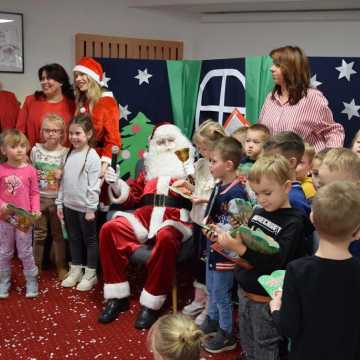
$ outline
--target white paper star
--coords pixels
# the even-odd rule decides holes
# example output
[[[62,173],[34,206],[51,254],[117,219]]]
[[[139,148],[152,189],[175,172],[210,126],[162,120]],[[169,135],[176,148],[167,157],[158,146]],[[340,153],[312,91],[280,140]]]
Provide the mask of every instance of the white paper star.
[[[102,83],[103,81],[103,86],[108,87],[108,82],[112,80],[111,79],[110,77],[106,77],[106,72],[103,73],[103,78]]]
[[[311,77],[310,82],[310,84],[312,88],[316,88],[322,84],[322,82],[317,81],[317,74],[315,74]]]
[[[132,112],[128,110],[128,105],[123,106],[120,104],[119,104],[121,119],[126,119],[124,120],[128,121],[128,114],[129,116]]]
[[[347,114],[349,121],[353,116],[357,117],[360,117],[359,112],[360,106],[357,106],[355,103],[354,99],[349,103],[347,103],[343,102],[344,108],[344,110],[340,113],[344,113]]]
[[[149,78],[153,76],[152,74],[149,74],[147,68],[146,68],[142,71],[138,69],[138,75],[133,78],[135,78],[139,80],[139,85],[140,85],[145,82],[145,83],[149,84]]]
[[[338,79],[340,79],[344,77],[346,77],[347,80],[350,81],[350,77],[352,74],[356,74],[357,72],[352,68],[354,64],[354,62],[346,63],[343,59],[342,61],[342,65],[338,67],[335,69],[339,71],[339,75]]]

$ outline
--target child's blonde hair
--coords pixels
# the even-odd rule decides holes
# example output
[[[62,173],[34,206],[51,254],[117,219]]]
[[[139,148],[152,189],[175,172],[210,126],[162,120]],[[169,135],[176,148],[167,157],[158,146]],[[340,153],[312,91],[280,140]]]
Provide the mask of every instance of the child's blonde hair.
[[[222,138],[227,135],[226,134],[224,128],[217,122],[211,119],[208,119],[200,125],[198,129],[195,132],[193,136],[192,140],[194,144],[197,144],[203,140],[205,141],[207,146],[211,149],[213,149],[218,140]]]
[[[27,153],[30,149],[30,144],[25,134],[20,131],[16,129],[8,129],[1,133],[0,144],[3,156],[2,161],[6,161],[6,156],[3,152],[3,147],[6,146],[15,146],[19,144],[25,144]]]
[[[356,183],[349,181],[335,181],[320,188],[313,200],[312,205],[312,220],[317,231],[321,234],[327,235],[333,238],[338,238],[340,242],[343,236],[349,235],[360,227],[360,187]]]
[[[315,148],[311,145],[310,144],[305,142],[304,145],[305,146],[304,155],[305,156],[309,159],[309,163],[311,163],[313,161],[316,151],[315,153]]]
[[[200,344],[202,333],[194,322],[190,317],[178,313],[165,315],[158,319],[150,330],[148,337],[149,348],[155,353],[155,359],[160,359],[158,358],[169,360],[200,360]]]
[[[280,155],[274,156],[263,156],[258,159],[254,164],[251,169],[248,175],[248,181],[251,182],[260,183],[263,177],[267,177],[274,180],[280,184],[283,184],[291,179],[291,173],[288,160],[284,156]]]
[[[262,124],[253,124],[246,129],[250,131],[255,131],[262,132],[264,136],[264,142],[268,140],[270,136],[270,131],[267,126],[266,126]]]
[[[360,158],[354,153],[350,149],[344,148],[335,148],[328,151],[322,162],[322,166],[326,166],[330,172],[335,172],[344,173],[348,174],[350,178],[347,180],[360,181]]]
[[[55,113],[48,113],[46,114],[45,114],[42,120],[41,130],[43,130],[44,126],[44,124],[49,123],[53,123],[58,125],[59,129],[63,130],[62,131],[61,137],[61,141],[63,141],[65,137],[65,122],[63,118],[59,115]]]

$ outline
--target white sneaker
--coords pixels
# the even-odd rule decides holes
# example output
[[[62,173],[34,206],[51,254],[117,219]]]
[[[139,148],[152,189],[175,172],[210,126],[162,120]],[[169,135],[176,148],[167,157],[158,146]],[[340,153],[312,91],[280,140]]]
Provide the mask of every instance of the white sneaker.
[[[196,325],[201,326],[199,325],[203,324],[208,314],[208,308],[207,303],[206,305],[202,312],[196,317],[194,321]]]
[[[82,269],[82,265],[70,265],[70,270],[67,275],[65,279],[61,282],[61,286],[64,287],[74,287],[77,283],[81,281],[83,273]]]
[[[197,302],[194,299],[194,301],[187,305],[183,308],[182,313],[185,315],[191,316],[195,316],[202,312],[204,309],[206,304]]]
[[[77,286],[76,289],[80,291],[88,291],[92,289],[95,284],[96,286],[97,280],[96,269],[92,269],[87,267],[85,268],[85,272],[80,282]]]

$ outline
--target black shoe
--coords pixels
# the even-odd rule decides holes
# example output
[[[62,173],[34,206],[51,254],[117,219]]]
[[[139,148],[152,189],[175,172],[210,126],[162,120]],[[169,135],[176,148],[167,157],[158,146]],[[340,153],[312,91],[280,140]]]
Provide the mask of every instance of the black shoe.
[[[128,298],[125,298],[121,299],[109,299],[107,302],[103,311],[98,319],[98,322],[103,323],[109,323],[115,320],[122,311],[125,311],[129,309],[129,302]]]
[[[143,305],[141,309],[139,312],[134,325],[135,327],[136,328],[140,330],[145,329],[149,329],[157,319],[159,315],[159,311],[153,310],[148,308],[144,306]]]

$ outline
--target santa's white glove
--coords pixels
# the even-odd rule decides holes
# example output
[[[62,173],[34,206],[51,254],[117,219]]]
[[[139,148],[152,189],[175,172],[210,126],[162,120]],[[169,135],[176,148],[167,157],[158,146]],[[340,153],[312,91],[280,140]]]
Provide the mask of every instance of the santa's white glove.
[[[105,181],[116,195],[119,196],[121,192],[121,187],[119,179],[119,175],[118,166],[116,172],[112,167],[108,167],[105,173],[104,178]]]

